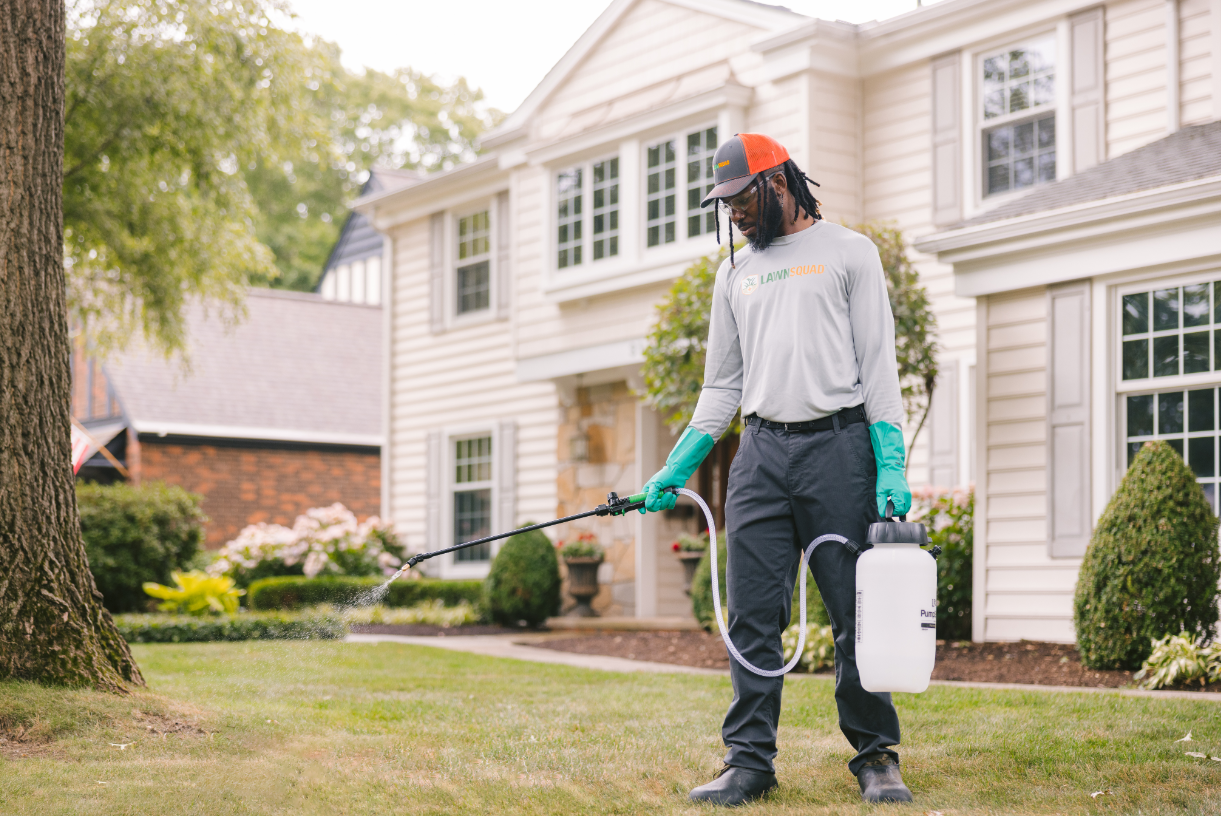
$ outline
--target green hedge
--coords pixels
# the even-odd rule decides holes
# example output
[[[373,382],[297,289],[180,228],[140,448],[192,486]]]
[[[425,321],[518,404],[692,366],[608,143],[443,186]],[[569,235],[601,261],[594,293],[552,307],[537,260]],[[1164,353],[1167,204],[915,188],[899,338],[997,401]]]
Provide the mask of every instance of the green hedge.
[[[200,507],[201,496],[156,482],[139,486],[79,484],[76,489],[82,533],[90,567],[106,608],[113,613],[145,610],[150,600],[141,587],[146,582],[171,584],[170,573],[187,565],[196,554],[204,539],[204,524],[207,520]]]
[[[479,605],[483,583],[478,580],[401,579],[391,584],[383,598],[370,598],[371,592],[382,584],[385,579],[334,576],[309,579],[295,576],[259,579],[248,587],[247,602],[251,610],[291,610],[326,603],[334,605],[348,605],[364,601],[377,602],[389,607],[411,607],[427,601],[440,600],[447,606],[453,606],[465,600],[473,606]]]
[[[341,639],[347,634],[347,625],[339,619],[322,617],[303,617],[278,613],[242,613],[232,616],[200,617],[147,614],[131,614],[114,616],[119,633],[130,643],[167,643],[291,639]]]

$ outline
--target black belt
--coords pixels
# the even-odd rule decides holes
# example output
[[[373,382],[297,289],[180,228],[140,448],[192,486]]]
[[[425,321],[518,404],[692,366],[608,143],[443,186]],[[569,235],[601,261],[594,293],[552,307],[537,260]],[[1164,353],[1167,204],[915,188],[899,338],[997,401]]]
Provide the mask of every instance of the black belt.
[[[814,420],[798,422],[779,422],[760,418],[755,413],[745,418],[748,425],[760,425],[763,429],[794,431],[813,431],[834,430],[836,416],[840,427],[857,423],[863,423],[867,421],[863,404],[843,409],[835,414]]]

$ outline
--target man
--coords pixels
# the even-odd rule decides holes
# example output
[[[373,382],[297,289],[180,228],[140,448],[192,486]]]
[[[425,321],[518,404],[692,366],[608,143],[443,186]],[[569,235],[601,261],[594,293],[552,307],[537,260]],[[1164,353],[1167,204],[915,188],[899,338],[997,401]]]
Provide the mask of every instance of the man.
[[[714,185],[703,205],[716,202],[728,211],[731,257],[718,270],[714,289],[703,387],[692,419],[662,468],[645,486],[648,511],[673,508],[676,498],[662,489],[684,485],[741,408],[746,425],[729,476],[727,501],[729,633],[737,649],[753,664],[769,670],[783,666],[780,636],[790,619],[792,594],[803,548],[820,535],[833,532],[859,543],[892,501],[895,515],[908,512],[911,496],[905,480],[901,398],[895,356],[893,319],[878,251],[868,238],[822,219],[806,178],[778,142],[761,134],[738,134],[719,147],[714,156]],[[830,617],[835,640],[836,696],[841,730],[858,753],[849,763],[866,801],[912,801],[898,768],[899,722],[889,694],[864,691],[854,657],[856,554],[848,547],[832,544],[817,548],[810,564]],[[690,799],[734,806],[760,797],[776,785],[773,764],[783,679],[757,676],[731,660],[734,695],[724,722],[725,766],[713,781],[691,791]],[[750,241],[744,252],[733,254],[733,225]]]

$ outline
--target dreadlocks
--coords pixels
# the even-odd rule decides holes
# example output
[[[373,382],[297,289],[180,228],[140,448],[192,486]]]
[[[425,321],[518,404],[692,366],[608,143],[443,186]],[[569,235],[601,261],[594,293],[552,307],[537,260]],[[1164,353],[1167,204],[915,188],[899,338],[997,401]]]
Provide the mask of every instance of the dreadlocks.
[[[785,177],[787,187],[794,199],[793,220],[799,219],[801,210],[816,221],[822,219],[818,203],[808,185],[821,186],[802,171],[790,158],[777,168],[762,174],[764,180],[769,180],[782,172]],[[750,240],[751,246],[757,250],[766,249],[776,236],[781,226],[783,215],[778,197],[772,184],[762,183],[756,187],[757,205],[757,214],[755,234]],[[728,219],[728,227],[731,267],[735,267],[732,219]],[[721,207],[718,202],[715,217],[717,240],[720,245],[720,232],[719,215]]]

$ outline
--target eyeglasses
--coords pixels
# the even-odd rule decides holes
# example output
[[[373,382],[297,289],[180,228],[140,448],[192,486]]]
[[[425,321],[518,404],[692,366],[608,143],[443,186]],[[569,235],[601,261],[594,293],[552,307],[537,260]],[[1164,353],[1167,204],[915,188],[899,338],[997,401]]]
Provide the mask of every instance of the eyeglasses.
[[[722,199],[721,203],[727,212],[734,211],[744,213],[750,205],[755,199],[760,181],[765,179],[761,177],[754,182],[747,188],[735,195],[727,199]],[[769,175],[767,179],[772,178]]]

